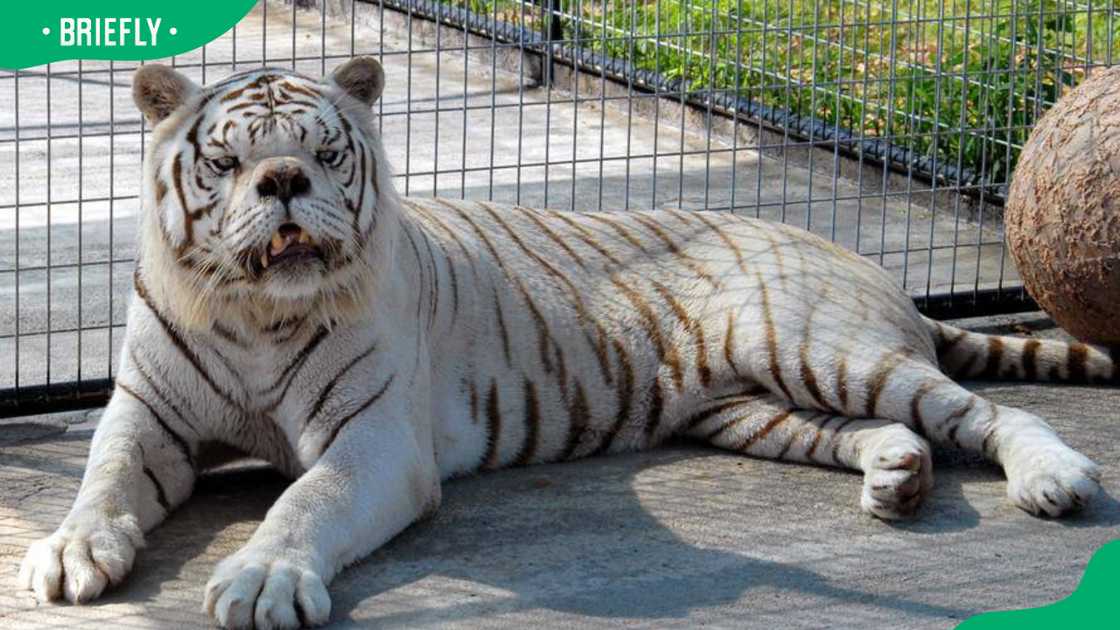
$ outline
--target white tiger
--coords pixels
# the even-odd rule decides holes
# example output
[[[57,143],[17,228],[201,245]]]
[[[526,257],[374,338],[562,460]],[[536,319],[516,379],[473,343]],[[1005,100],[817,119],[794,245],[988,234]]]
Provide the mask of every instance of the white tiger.
[[[958,386],[947,375],[1120,382],[1117,356],[1092,346],[971,334],[924,318],[884,270],[799,229],[719,212],[565,213],[471,201],[411,200],[399,197],[369,108],[383,91],[384,73],[375,60],[357,57],[320,82],[285,70],[254,70],[202,88],[169,68],[148,64],[134,76],[135,103],[155,126],[147,155],[138,269],[114,394],[95,434],[77,501],[57,531],[29,548],[18,579],[44,600],[88,601],[125,577],[147,532],[190,496],[203,443],[222,442],[269,461],[294,479],[244,548],[219,564],[206,588],[205,607],[223,627],[287,628],[329,620],[328,582],[339,572],[439,506],[442,481],[468,472],[652,447],[672,435],[686,435],[744,454],[858,469],[865,475],[861,507],[889,520],[914,512],[933,482],[927,439],[983,454],[1004,467],[1011,502],[1034,514],[1059,515],[1082,505],[1098,490],[1098,467],[1063,443],[1046,423],[1026,411],[996,405]]]

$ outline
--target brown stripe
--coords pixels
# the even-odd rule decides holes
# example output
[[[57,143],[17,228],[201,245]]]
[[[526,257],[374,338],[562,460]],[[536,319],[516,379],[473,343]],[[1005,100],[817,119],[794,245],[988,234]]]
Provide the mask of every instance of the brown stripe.
[[[773,321],[769,298],[768,290],[760,274],[756,273],[761,294],[765,332],[770,372],[777,385],[787,400],[793,400],[792,394],[783,380],[782,371],[778,356],[776,333],[776,329]]]
[[[662,335],[659,323],[659,319],[653,309],[642,297],[639,293],[619,279],[616,274],[611,274],[611,281],[623,294],[634,307],[642,317],[642,325],[651,341],[660,362],[670,368],[673,381],[678,391],[683,388],[683,370],[680,358],[675,347],[666,343]]]
[[[812,442],[810,444],[804,455],[805,459],[809,461],[813,461],[813,456],[820,443],[821,438],[825,428],[830,421],[841,416],[828,417],[820,426],[815,426],[815,431]]]
[[[478,272],[475,266],[474,259],[470,252],[454,230],[453,230],[444,222],[432,213],[430,209],[405,199],[401,201],[407,206],[418,212],[422,218],[429,221],[444,231],[461,252],[464,258],[471,269],[473,275],[478,279]]]
[[[688,418],[683,424],[687,432],[696,429],[699,425],[713,417],[725,411],[734,407],[740,406],[751,401],[750,397],[746,397],[736,399],[716,405],[695,414]]]
[[[664,244],[668,251],[677,258],[699,277],[716,289],[722,288],[720,283],[697,263],[693,257],[683,252],[680,248],[655,221],[644,215],[635,213],[631,215],[634,219],[649,229]]]
[[[644,431],[647,440],[651,439],[655,434],[661,422],[663,413],[663,391],[658,377],[655,373],[650,386],[650,393],[645,426]]]
[[[838,455],[839,449],[841,445],[841,431],[856,419],[850,418],[846,418],[833,429],[833,443],[830,455],[831,461],[835,464],[841,464]]]
[[[652,284],[661,297],[670,307],[677,318],[693,337],[697,359],[697,369],[700,382],[705,388],[710,387],[712,378],[711,372],[708,362],[706,342],[702,326],[699,321],[691,317],[683,306],[678,302],[667,288],[654,280]],[[679,390],[682,384],[677,384]]]
[[[191,365],[210,388],[227,404],[243,412],[241,405],[234,401],[232,397],[219,387],[203,367],[197,355],[187,344],[170,323],[154,305],[150,300],[146,288],[140,278],[139,268],[134,275],[134,287],[137,294],[156,318],[166,334],[182,355]]]
[[[189,245],[193,243],[193,220],[185,197],[185,193],[182,186],[182,172],[181,153],[176,153],[175,157],[172,164],[172,182],[184,216],[185,244]]]
[[[370,164],[369,173],[370,171],[370,182],[374,191],[375,200],[380,198],[380,187],[378,165],[376,154],[370,150],[369,158]]]
[[[993,379],[999,378],[1004,348],[1002,340],[996,336],[989,336],[986,361],[983,369],[980,374],[980,378]]]
[[[721,229],[707,218],[705,212],[695,212],[688,215],[698,219],[710,230],[716,234],[733,253],[740,271],[745,274],[749,273],[745,263],[744,257],[741,248]]]
[[[326,385],[322,388],[319,396],[311,408],[302,425],[305,427],[312,423],[318,415],[330,394],[334,389],[341,378],[347,374],[355,365],[373,353],[377,347],[376,341],[366,350],[351,360],[340,370],[336,373]]]
[[[945,430],[946,426],[952,422],[957,421],[949,430],[949,440],[955,440],[955,436],[956,430],[959,425],[959,421],[972,410],[977,400],[977,396],[970,396],[968,402],[960,409],[946,417],[938,426],[938,430]]]
[[[278,328],[271,334],[277,334],[287,329],[287,335],[275,337],[272,341],[273,345],[277,347],[286,345],[298,336],[303,330],[304,325],[308,322],[308,316],[302,316],[293,321],[293,324],[284,328]]]
[[[921,412],[920,405],[923,398],[940,383],[930,380],[922,383],[912,397],[910,406],[911,426],[916,427],[922,435],[927,435],[924,418]]]
[[[265,395],[270,395],[282,387],[283,391],[272,407],[273,409],[282,402],[294,379],[306,361],[321,342],[328,336],[329,329],[322,325],[316,333],[290,361],[273,384],[260,394]]]
[[[630,245],[640,251],[644,254],[649,255],[650,253],[638,239],[630,232],[618,223],[613,220],[607,218],[601,214],[589,214],[582,215],[588,219],[593,220],[606,225],[611,228],[624,240]]]
[[[493,290],[496,318],[498,326],[503,352],[507,367],[511,367],[512,363],[509,336],[502,309],[500,297],[495,286]]]
[[[365,145],[360,143],[358,153],[360,158],[359,163],[360,168],[359,173],[359,194],[355,206],[355,211],[354,222],[355,228],[358,224],[358,218],[363,208],[366,188],[367,176],[367,153]]]
[[[1030,339],[1025,342],[1021,358],[1021,362],[1023,367],[1024,378],[1029,381],[1033,381],[1037,380],[1037,351],[1042,343],[1036,339]]]
[[[524,382],[524,404],[526,433],[521,447],[512,464],[514,466],[521,466],[530,463],[536,451],[541,422],[540,407],[535,384],[526,378]]]
[[[734,327],[735,321],[734,312],[729,312],[727,329],[725,334],[724,349],[724,354],[725,360],[732,371],[737,377],[742,378],[742,375],[734,359]]]
[[[940,323],[936,323],[940,334],[936,350],[939,362],[943,363],[953,349],[964,339],[968,336],[968,332],[963,330],[956,336],[951,338],[945,337],[943,332],[944,328]]]
[[[314,87],[309,85],[305,86],[294,84],[290,82],[286,82],[282,85],[287,89],[293,92],[304,95],[312,99],[321,98],[323,97],[323,93],[318,90]]]
[[[891,352],[880,359],[869,383],[866,406],[865,416],[869,418],[876,418],[878,401],[889,377],[901,362],[903,355],[898,352]]]
[[[987,424],[985,435],[982,441],[981,448],[981,452],[986,455],[991,456],[989,451],[992,439],[994,439],[996,432],[999,409],[997,405],[989,401],[988,402],[991,412],[991,416]]]
[[[602,454],[608,451],[617,435],[629,420],[632,407],[632,402],[634,391],[634,375],[633,366],[623,345],[617,340],[611,340],[618,359],[620,377],[617,382],[616,390],[617,408],[616,418],[614,423],[592,455]]]
[[[417,232],[426,247],[427,254],[431,264],[432,272],[432,284],[430,301],[429,330],[434,322],[438,312],[438,301],[440,293],[439,270],[439,266],[435,256],[426,232],[417,226]]]
[[[496,248],[488,236],[469,215],[460,208],[442,199],[434,199],[434,201],[456,213],[459,217],[469,225],[495,261],[501,271],[508,277],[513,278],[506,266],[504,260],[499,256]]]
[[[115,384],[116,388],[128,394],[142,404],[148,411],[157,424],[170,438],[189,464],[193,467],[194,463],[192,452],[186,439],[172,429],[151,404],[134,390],[118,380]]]
[[[763,233],[769,244],[769,251],[773,254],[775,264],[777,268],[777,277],[784,283],[786,279],[784,256],[782,252],[781,246],[774,238],[770,231],[764,231]]]
[[[473,380],[471,381],[467,381],[468,387],[469,397],[470,417],[472,424],[477,424],[479,418],[478,413],[478,408],[479,404],[477,387]]]
[[[326,453],[342,429],[355,417],[371,406],[383,396],[393,382],[395,375],[391,375],[386,381],[381,388],[368,399],[353,412],[340,420],[333,430],[325,443],[321,453]]]
[[[505,265],[503,259],[498,255],[497,250],[485,232],[469,215],[460,208],[437,197],[434,201],[453,211],[468,224],[479,238],[503,273],[519,291],[536,323],[538,335],[538,349],[545,371],[549,373],[553,372],[553,366],[549,351],[552,340],[551,332],[546,321],[519,277],[512,274]]]
[[[496,380],[492,380],[486,402],[486,414],[488,422],[488,446],[481,465],[483,469],[493,469],[497,467],[498,449],[502,422],[501,417],[498,388]]]
[[[214,323],[212,327],[213,332],[219,337],[228,342],[242,349],[246,349],[249,347],[247,343],[239,338],[234,332],[226,328],[219,323]]]
[[[819,406],[823,410],[832,410],[832,408],[824,398],[820,389],[817,378],[810,365],[809,346],[809,331],[807,330],[801,344],[799,353],[801,378],[809,394]]]
[[[795,410],[791,408],[780,413],[768,420],[764,426],[749,437],[741,444],[734,448],[733,450],[745,451],[750,449],[753,445],[763,439],[775,428],[786,421]]]
[[[975,352],[971,352],[968,356],[966,361],[959,368],[952,370],[951,374],[957,378],[966,378],[971,377],[977,359],[977,355]]]
[[[574,380],[574,387],[575,392],[573,399],[568,406],[569,428],[564,449],[559,458],[560,462],[571,459],[579,445],[581,437],[590,425],[591,419],[589,403],[584,389],[580,381]]]
[[[220,103],[225,103],[236,99],[240,97],[246,91],[247,87],[242,87],[231,91],[222,96],[219,100]]]
[[[256,102],[251,101],[247,101],[232,106],[226,109],[224,113],[229,114],[252,107],[257,106],[264,107],[264,104]]]
[[[841,408],[841,411],[846,412],[848,408],[847,362],[846,356],[840,356],[836,367],[837,383],[837,393]]]
[[[736,416],[726,419],[721,425],[710,431],[704,437],[705,441],[713,443],[734,426],[750,418],[749,414],[745,415]],[[734,450],[729,447],[725,447],[730,450]]]
[[[550,228],[537,216],[535,212],[527,208],[518,206],[514,208],[519,211],[536,224],[541,231],[554,242],[582,269],[586,269],[585,261],[554,231]]]
[[[503,217],[487,204],[480,202],[476,202],[478,206],[485,210],[496,223],[509,235],[512,240],[525,255],[536,262],[551,276],[559,281],[569,294],[572,305],[581,324],[584,328],[588,343],[594,348],[599,361],[600,369],[606,382],[611,383],[610,367],[607,358],[606,337],[605,332],[599,324],[593,321],[579,289],[567,276],[526,244],[521,237]],[[597,328],[596,333],[593,338],[590,328]]]
[[[150,479],[154,486],[156,494],[156,499],[159,505],[163,508],[165,512],[170,512],[170,505],[167,499],[166,493],[162,485],[157,478],[152,470],[146,465],[144,465],[142,471]]]
[[[586,244],[593,248],[602,256],[614,265],[620,267],[624,265],[614,256],[606,248],[593,238],[592,233],[584,227],[563,213],[554,211],[549,215],[564,222],[577,232],[577,236]]]
[[[155,198],[157,206],[162,204],[165,197],[168,191],[168,186],[163,180],[163,179],[157,176],[155,183]]]
[[[427,268],[422,259],[417,245],[408,228],[401,229],[406,237],[414,255],[419,273],[419,286],[416,292],[416,319],[418,323],[421,319],[421,313],[423,309],[424,295],[428,294],[430,304],[431,296],[429,285],[426,278],[427,275],[426,270]]]
[[[247,392],[249,388],[243,377],[241,369],[215,346],[209,348],[211,352],[225,370],[228,376],[236,382],[233,390]]]
[[[828,414],[816,413],[804,421],[807,426],[792,432],[789,439],[780,450],[774,459],[779,460],[785,459],[789,451],[802,435],[811,429],[814,433],[814,447],[819,435],[819,431],[813,423],[820,418]]]
[[[201,437],[203,433],[196,428],[195,424],[188,421],[180,409],[170,400],[170,396],[165,394],[155,381],[150,372],[146,369],[140,361],[132,346],[130,344],[128,351],[132,366],[135,367],[142,377],[150,390],[158,397],[160,402],[171,409],[179,420],[190,429],[197,436]]]
[[[443,257],[446,263],[452,288],[453,305],[451,321],[450,325],[454,325],[459,311],[460,297],[460,291],[456,268],[454,262],[443,245],[437,240],[437,245],[443,254]]]
[[[1088,347],[1081,343],[1072,343],[1068,345],[1067,356],[1067,376],[1068,382],[1075,383],[1088,383],[1087,367]]]

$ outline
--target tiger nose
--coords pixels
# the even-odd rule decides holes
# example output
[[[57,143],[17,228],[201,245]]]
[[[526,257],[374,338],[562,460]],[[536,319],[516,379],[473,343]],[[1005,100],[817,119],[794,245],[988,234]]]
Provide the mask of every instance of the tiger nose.
[[[280,165],[266,171],[260,175],[256,187],[258,194],[262,197],[275,197],[286,206],[292,198],[309,193],[311,182],[298,166],[290,165]]]

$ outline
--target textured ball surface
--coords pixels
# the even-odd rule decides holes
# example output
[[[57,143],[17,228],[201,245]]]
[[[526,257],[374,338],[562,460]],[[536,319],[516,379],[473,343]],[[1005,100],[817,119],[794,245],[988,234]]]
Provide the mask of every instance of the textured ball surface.
[[[1097,70],[1090,78],[1062,98],[1042,117],[1025,145],[1016,168],[1005,209],[1005,228],[1010,250],[1028,292],[1064,329],[1082,340],[1109,345],[1120,345],[1120,66]]]

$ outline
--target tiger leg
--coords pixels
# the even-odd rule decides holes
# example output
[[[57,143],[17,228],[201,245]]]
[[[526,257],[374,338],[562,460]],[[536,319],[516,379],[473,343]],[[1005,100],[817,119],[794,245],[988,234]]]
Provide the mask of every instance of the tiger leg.
[[[896,519],[912,514],[932,488],[932,465],[928,443],[903,424],[880,419],[856,419],[833,414],[800,409],[785,399],[768,393],[721,400],[693,416],[684,427],[684,435],[704,440],[721,448],[758,457],[855,469],[865,472],[860,506],[867,512],[882,519]]]
[[[201,437],[181,418],[157,406],[158,390],[136,383],[132,366],[126,362],[117,379],[116,390],[93,436],[89,456],[79,492],[67,516],[53,534],[30,545],[19,572],[20,587],[33,590],[42,602],[63,597],[73,603],[87,602],[99,596],[107,587],[121,582],[131,569],[138,549],[143,546],[143,533],[153,528],[190,495],[195,478],[194,459]]]
[[[884,362],[890,367],[879,372],[867,389],[863,407],[875,415],[907,424],[936,444],[956,447],[980,454],[1001,465],[1008,480],[1008,497],[1020,508],[1037,515],[1059,516],[1084,505],[1098,491],[1099,469],[1097,465],[1065,444],[1050,426],[1039,417],[1024,410],[995,404],[965,389],[920,358],[901,357]]]

